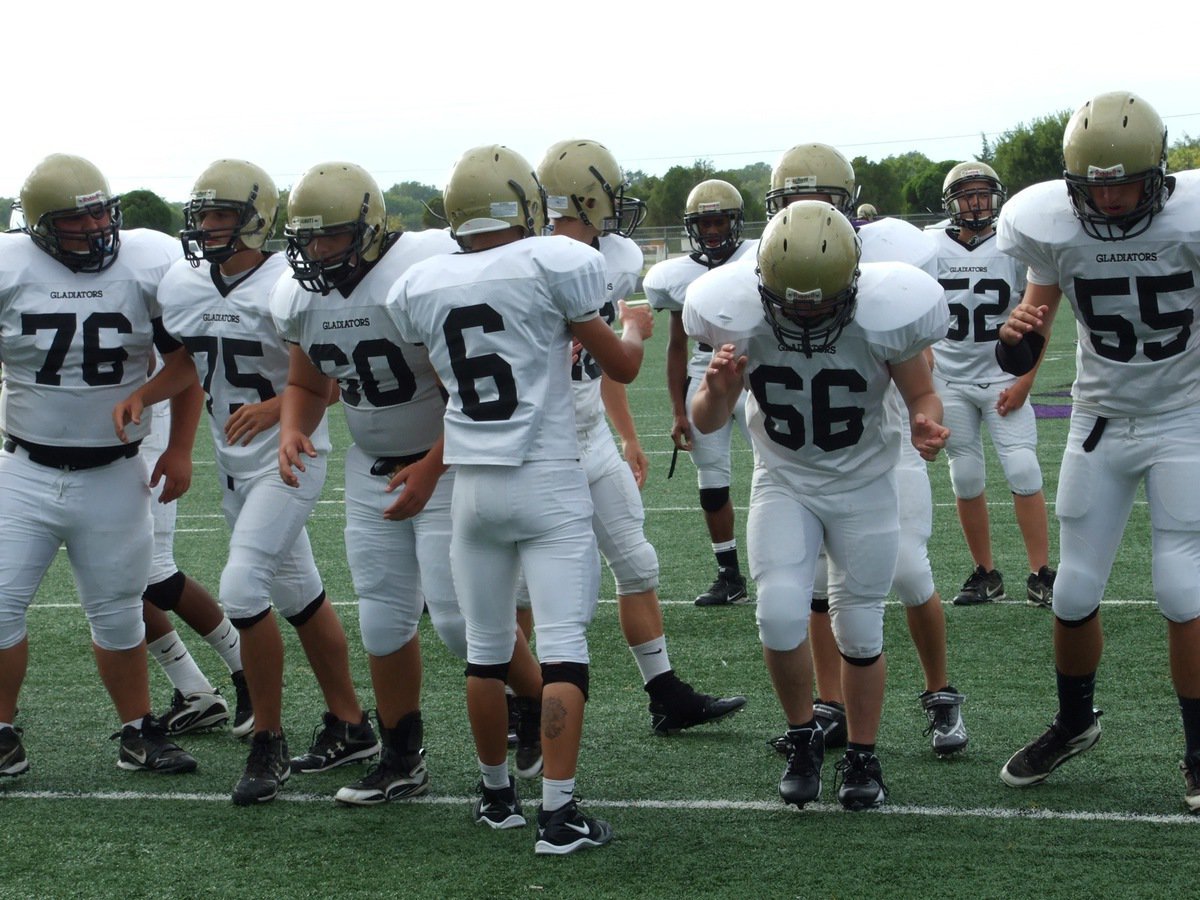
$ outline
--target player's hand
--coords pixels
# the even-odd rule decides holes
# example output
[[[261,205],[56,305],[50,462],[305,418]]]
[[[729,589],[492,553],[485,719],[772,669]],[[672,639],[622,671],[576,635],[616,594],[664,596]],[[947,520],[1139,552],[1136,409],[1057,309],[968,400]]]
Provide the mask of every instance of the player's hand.
[[[400,496],[384,511],[383,518],[392,521],[400,521],[408,519],[420,513],[426,506],[435,489],[442,470],[437,466],[431,465],[426,458],[397,470],[391,477],[386,490],[390,492],[401,490]]]
[[[572,366],[578,365],[583,351],[583,346],[581,341],[573,336],[571,350],[572,348],[571,363]]]
[[[1003,417],[1012,412],[1021,408],[1027,401],[1029,389],[1027,382],[1021,380],[1004,389],[1000,393],[995,407],[999,415]]]
[[[239,407],[231,414],[224,427],[224,433],[228,445],[235,446],[239,444],[246,446],[250,443],[254,436],[276,425],[279,420],[280,398],[276,397],[259,403],[245,404]]]
[[[949,429],[927,418],[924,414],[919,413],[912,419],[911,436],[912,443],[925,461],[933,461],[941,449],[945,447],[946,440],[950,434]]]
[[[1012,310],[1008,319],[1001,327],[999,333],[1000,340],[1011,346],[1015,346],[1025,334],[1043,325],[1049,312],[1049,307],[1044,305],[1034,306],[1022,302]]]
[[[648,471],[648,459],[642,449],[639,441],[623,441],[622,448],[622,454],[631,470],[639,490],[644,487]]]
[[[693,433],[691,425],[685,414],[675,417],[671,435],[674,445],[678,449],[690,453],[693,448]]]
[[[150,483],[152,487],[157,485],[160,479],[165,480],[158,502],[164,504],[172,503],[189,490],[192,473],[192,461],[190,455],[167,447],[159,457],[151,474]]]
[[[317,458],[318,454],[310,439],[302,433],[296,431],[286,434],[281,434],[278,456],[279,473],[282,481],[290,487],[299,487],[299,480],[295,473],[297,469],[301,473],[306,472],[303,457]]]
[[[620,319],[623,329],[634,327],[639,331],[643,339],[648,339],[652,336],[654,327],[654,318],[651,308],[647,305],[638,305],[630,306],[623,300],[619,300],[618,304]]]
[[[727,397],[740,393],[743,386],[743,376],[749,359],[744,355],[735,355],[735,344],[724,344],[715,350],[710,360],[704,377],[708,392],[714,396]]]
[[[140,424],[142,415],[144,411],[144,407],[139,395],[134,393],[114,406],[112,416],[116,435],[122,443],[128,443],[128,438],[124,427],[130,424]]]

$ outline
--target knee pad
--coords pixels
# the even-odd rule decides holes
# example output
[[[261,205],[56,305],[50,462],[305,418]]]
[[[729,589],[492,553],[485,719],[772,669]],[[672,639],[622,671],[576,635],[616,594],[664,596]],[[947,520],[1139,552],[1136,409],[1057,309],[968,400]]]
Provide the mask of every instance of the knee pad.
[[[118,608],[102,609],[89,609],[87,613],[93,642],[103,650],[118,652],[135,648],[144,640],[145,632],[140,609],[123,606]],[[140,597],[136,605],[141,606]]]
[[[802,601],[803,594],[797,590],[797,577],[792,570],[763,573],[757,582],[757,603],[756,616],[760,641],[765,648],[779,652],[791,651],[800,646],[808,637],[810,605]]]
[[[950,459],[949,466],[951,482],[954,494],[958,498],[969,500],[979,497],[985,491],[985,467],[982,455],[978,456],[971,456],[957,457]]]
[[[873,656],[863,658],[847,656],[845,653],[841,653],[842,658],[849,664],[858,667],[869,667],[882,657],[882,652]]]
[[[893,578],[892,589],[906,608],[918,607],[927,602],[935,593],[935,586],[927,555],[922,548],[920,552],[902,549],[897,562],[897,568]]]
[[[170,612],[176,608],[182,595],[186,581],[186,576],[182,572],[177,570],[174,574],[162,581],[147,586],[143,594],[143,599],[164,612]]]
[[[405,646],[417,632],[417,622],[408,618],[387,604],[376,601],[360,599],[358,604],[360,635],[364,649],[372,656],[379,657],[387,656]]]
[[[269,607],[256,614],[245,617],[229,617],[231,624],[240,631],[251,627],[264,619],[271,612]]]
[[[811,610],[813,613],[828,614],[830,609],[828,597],[813,597],[811,601]]]
[[[326,593],[323,589],[319,596],[312,601],[297,613],[286,616],[287,621],[295,628],[299,628],[309,621],[317,612],[326,599]]]
[[[1021,447],[1014,449],[1001,457],[1001,462],[1010,491],[1019,496],[1029,496],[1039,492],[1043,485],[1041,470],[1034,449]]]
[[[632,551],[617,561],[615,565],[610,560],[610,566],[613,570],[618,596],[624,596],[656,589],[659,583],[659,563],[656,551],[649,541],[643,539]]]
[[[837,646],[841,654],[848,659],[867,659],[878,656],[883,650],[883,602],[882,600],[866,604],[848,607],[840,605],[831,609],[831,622]]]
[[[1060,617],[1056,613],[1055,617],[1058,622],[1067,628],[1077,628],[1085,624],[1093,619],[1098,615],[1099,607],[1097,607],[1082,618],[1074,620],[1066,620]]]
[[[714,513],[720,510],[729,502],[730,494],[730,490],[729,486],[717,488],[701,488],[699,492],[700,502],[701,507],[705,512]]]
[[[507,682],[510,663],[495,664],[487,665],[468,662],[464,673],[466,677],[473,677],[485,679],[494,679],[503,682]]]
[[[1104,589],[1104,583],[1100,578],[1091,572],[1068,566],[1065,573],[1061,567],[1055,581],[1052,608],[1055,616],[1066,625],[1072,623],[1081,624],[1097,613]]]
[[[1185,623],[1200,616],[1200,600],[1195,587],[1200,568],[1200,562],[1191,553],[1187,544],[1182,545],[1172,540],[1162,540],[1157,544],[1152,565],[1154,590],[1159,609],[1163,616],[1172,622]]]
[[[582,694],[585,702],[589,699],[589,668],[587,664],[571,662],[559,662],[555,663],[542,663],[540,667],[544,686],[555,683],[566,683],[571,684],[578,688]]]

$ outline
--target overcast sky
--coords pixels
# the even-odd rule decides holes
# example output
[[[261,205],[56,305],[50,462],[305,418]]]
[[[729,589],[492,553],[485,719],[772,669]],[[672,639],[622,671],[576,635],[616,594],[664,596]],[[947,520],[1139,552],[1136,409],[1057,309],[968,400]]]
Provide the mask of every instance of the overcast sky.
[[[652,2],[626,0],[535,2],[280,2],[204,3],[35,1],[5,6],[6,138],[0,148],[0,195],[13,197],[36,162],[50,152],[76,152],[102,167],[116,192],[146,187],[172,200],[184,200],[195,177],[211,160],[229,155],[257,162],[285,188],[313,163],[340,158],[364,165],[384,187],[408,179],[442,186],[453,162],[469,146],[506,143],[536,164],[547,145],[570,136],[600,139],[629,168],[656,174],[703,157],[722,169],[768,161],[796,143],[817,140],[874,160],[916,149],[934,160],[970,158],[989,137],[1110,90],[1133,89],[1156,107],[1174,137],[1200,134],[1200,67],[1194,9],[1176,0],[1139,7],[1113,3],[1057,4],[878,3]]]

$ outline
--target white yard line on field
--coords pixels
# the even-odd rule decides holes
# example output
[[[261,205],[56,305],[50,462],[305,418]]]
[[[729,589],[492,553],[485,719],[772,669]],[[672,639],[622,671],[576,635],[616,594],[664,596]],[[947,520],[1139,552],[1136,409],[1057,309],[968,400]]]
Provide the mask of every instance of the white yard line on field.
[[[885,805],[873,814],[951,818],[1003,820],[1112,822],[1193,827],[1200,825],[1200,817],[1183,814],[1149,814],[1096,811],[1062,811],[1043,808],[1032,809],[903,805]],[[153,792],[120,791],[112,792],[25,791],[0,790],[0,800],[79,800],[101,802],[185,801],[231,803],[227,793]],[[791,809],[776,801],[691,800],[609,800],[587,799],[587,806],[598,808],[702,811],[777,812]],[[416,804],[467,806],[475,801],[475,797],[449,797],[427,796],[404,802]],[[332,804],[331,795],[281,793],[277,800],[294,803]],[[807,805],[804,810],[792,811],[797,815],[844,813],[839,804],[818,802]]]

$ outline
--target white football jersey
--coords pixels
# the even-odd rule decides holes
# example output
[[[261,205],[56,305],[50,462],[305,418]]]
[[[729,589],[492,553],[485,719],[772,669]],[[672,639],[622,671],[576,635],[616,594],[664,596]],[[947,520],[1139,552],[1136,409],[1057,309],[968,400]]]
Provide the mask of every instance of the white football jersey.
[[[403,340],[385,308],[387,294],[401,274],[419,260],[455,252],[459,247],[445,230],[402,233],[346,297],[336,290],[324,296],[305,290],[295,278],[279,280],[271,297],[271,310],[278,330],[286,342],[298,344],[322,373],[338,381],[350,435],[364,452],[374,456],[407,456],[428,450],[442,434],[445,401],[425,348]]]
[[[935,344],[935,372],[949,383],[986,384],[1011,381],[1012,377],[1000,369],[995,356],[995,347],[1001,325],[1005,323],[1011,310],[1017,306],[1025,289],[1025,267],[1007,254],[1000,252],[994,233],[971,246],[964,245],[944,230],[931,234],[937,250],[937,278],[946,292],[951,316],[951,323],[945,339]]]
[[[604,258],[607,274],[605,301],[600,309],[600,316],[611,326],[617,320],[617,301],[627,298],[635,289],[644,261],[644,256],[639,246],[629,238],[614,234],[605,234],[599,238],[599,249]],[[589,430],[604,417],[604,409],[600,388],[601,370],[587,350],[581,350],[579,358],[572,366],[571,374],[575,396],[576,428],[581,432]]]
[[[6,378],[0,412],[0,427],[8,434],[33,443],[61,447],[109,447],[120,444],[113,430],[112,408],[145,382],[153,352],[155,322],[160,316],[158,285],[182,251],[180,243],[158,232],[136,229],[121,231],[118,258],[104,271],[75,273],[35,245],[26,234],[7,235],[0,244],[0,356]],[[130,440],[141,440],[150,430],[151,416],[144,417],[142,423],[126,428]]]
[[[1077,322],[1077,375],[1071,392],[1078,409],[1105,417],[1125,417],[1158,414],[1200,403],[1200,351],[1196,335],[1200,295],[1196,272],[1200,271],[1200,170],[1177,174],[1175,190],[1144,233],[1123,241],[1100,241],[1088,235],[1074,216],[1064,181],[1034,185],[1018,193],[1002,208],[997,231],[999,248],[1028,266],[1029,283],[1060,286],[1070,303]]]
[[[756,258],[758,240],[742,241],[727,261],[720,266],[711,268],[699,260],[696,254],[674,257],[655,264],[647,273],[643,283],[643,288],[650,305],[658,311],[682,312],[688,288],[698,278],[732,264],[745,261],[753,262]],[[702,379],[712,355],[712,348],[702,349],[696,346],[688,363],[688,376],[697,380]]]
[[[269,309],[269,295],[277,280],[290,277],[290,269],[282,253],[269,255],[257,269],[237,277],[231,290],[217,277],[214,264],[203,262],[196,268],[184,259],[176,263],[163,280],[160,291],[165,330],[186,348],[197,369],[205,393],[217,461],[222,473],[244,479],[277,467],[279,423],[255,435],[247,446],[228,444],[223,429],[230,416],[242,405],[265,401],[281,395],[287,384],[289,349],[276,330]],[[311,438],[319,453],[331,449],[324,418]]]
[[[900,432],[886,412],[886,394],[892,382],[888,365],[912,358],[944,335],[949,315],[942,288],[928,275],[904,263],[863,264],[855,316],[828,352],[807,357],[798,351],[783,350],[764,314],[753,268],[745,265],[716,270],[689,289],[683,316],[687,333],[716,347],[729,342],[749,358],[744,380],[750,395],[745,402],[757,466],[765,466],[797,491],[841,492],[861,487],[897,464]]]
[[[426,260],[411,267],[388,294],[388,310],[405,340],[426,345],[432,362],[449,395],[445,421],[445,461],[450,464],[518,466],[527,461],[578,459],[573,397],[570,387],[571,337],[567,322],[591,319],[604,303],[607,283],[603,255],[578,241],[538,235],[479,252],[460,253]]]

